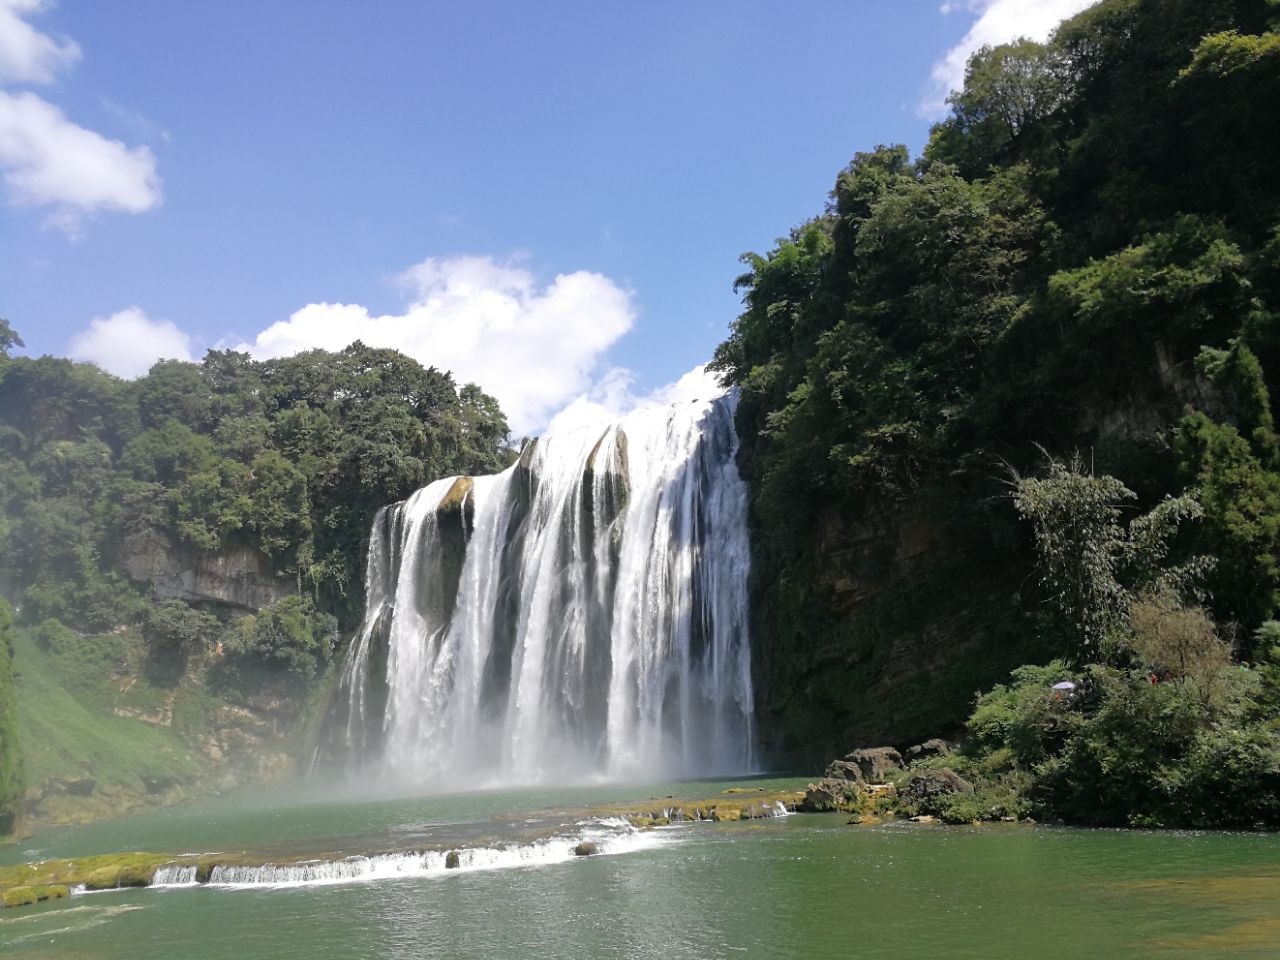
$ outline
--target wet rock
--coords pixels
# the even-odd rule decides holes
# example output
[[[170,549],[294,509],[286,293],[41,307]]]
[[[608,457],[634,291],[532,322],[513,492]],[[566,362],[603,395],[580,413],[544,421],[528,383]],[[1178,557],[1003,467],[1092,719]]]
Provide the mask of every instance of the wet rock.
[[[908,780],[903,789],[902,794],[908,801],[916,803],[927,803],[952,794],[971,794],[975,791],[971,784],[952,770],[945,768],[918,771]]]
[[[942,739],[933,738],[912,746],[907,749],[905,758],[909,764],[929,758],[949,755],[952,751],[952,746]]]
[[[456,850],[451,850],[446,854],[445,863],[445,869],[459,869],[461,865],[460,858],[460,852]]]
[[[573,848],[573,854],[578,857],[585,857],[595,855],[599,853],[600,849],[598,844],[590,841],[582,841]]]
[[[893,772],[900,771],[903,767],[902,755],[894,747],[878,747],[856,750],[844,757],[844,761],[858,766],[864,780],[877,783],[882,782]]]

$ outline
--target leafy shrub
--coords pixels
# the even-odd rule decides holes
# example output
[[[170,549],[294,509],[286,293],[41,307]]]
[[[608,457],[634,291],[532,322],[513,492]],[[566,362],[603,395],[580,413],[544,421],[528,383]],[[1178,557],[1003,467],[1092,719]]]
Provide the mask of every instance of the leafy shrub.
[[[329,660],[337,640],[337,621],[333,616],[318,610],[311,598],[295,597],[287,598],[237,622],[227,641],[227,650],[232,654],[302,679],[311,678]]]

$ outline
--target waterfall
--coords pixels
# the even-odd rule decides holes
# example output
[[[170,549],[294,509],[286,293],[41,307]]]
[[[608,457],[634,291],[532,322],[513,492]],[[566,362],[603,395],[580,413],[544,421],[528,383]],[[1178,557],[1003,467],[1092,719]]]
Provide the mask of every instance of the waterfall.
[[[347,652],[338,693],[337,737],[350,770],[443,788],[603,779],[646,779],[740,773],[752,769],[752,693],[748,634],[746,489],[735,466],[734,395],[640,411],[612,422],[539,438],[527,444],[515,464],[499,475],[442,479],[378,513],[368,547],[365,617]]]

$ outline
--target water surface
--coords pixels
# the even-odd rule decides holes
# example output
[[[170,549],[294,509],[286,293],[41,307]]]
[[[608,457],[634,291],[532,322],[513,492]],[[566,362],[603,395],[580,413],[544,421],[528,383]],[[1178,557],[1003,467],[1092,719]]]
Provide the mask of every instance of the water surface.
[[[895,822],[873,827],[847,826],[840,815],[799,815],[775,820],[677,826],[658,830],[659,841],[631,852],[541,865],[345,884],[244,889],[196,887],[102,893],[0,914],[0,956],[41,958],[307,958],[393,957],[690,958],[847,956],[864,958],[1191,957],[1280,956],[1280,838],[1270,835],[1076,830],[1018,826],[943,828]],[[568,809],[579,804],[664,795],[712,796],[724,785],[704,784],[561,791],[499,792],[461,796],[278,806],[266,799],[239,809],[207,808],[165,812],[52,833],[23,848],[49,855],[132,848],[189,850],[311,845],[316,849],[353,849],[361,843],[391,844],[409,837],[517,839],[530,825],[569,821]]]

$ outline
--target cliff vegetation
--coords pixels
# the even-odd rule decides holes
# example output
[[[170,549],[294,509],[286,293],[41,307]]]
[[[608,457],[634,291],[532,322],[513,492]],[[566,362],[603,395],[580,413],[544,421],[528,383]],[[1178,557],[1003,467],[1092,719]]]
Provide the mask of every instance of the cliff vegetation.
[[[979,52],[920,156],[894,145],[860,153],[837,176],[826,208],[761,254],[748,254],[738,282],[745,306],[713,363],[725,382],[740,387],[741,464],[753,490],[760,724],[778,757],[823,760],[861,742],[910,743],[942,733],[961,735],[975,696],[1021,664],[1061,661],[1096,692],[1077,745],[1045,755],[1044,790],[1110,763],[1088,744],[1131,721],[1151,735],[1145,770],[1194,754],[1207,731],[1237,730],[1272,778],[1278,770],[1274,714],[1262,678],[1280,594],[1280,441],[1275,430],[1280,344],[1280,8],[1273,0],[1104,0],[1061,25],[1046,44],[1022,41]],[[1193,634],[1237,676],[1207,700],[1161,644],[1179,630]],[[1203,814],[1153,802],[1131,812],[1169,822],[1197,822]],[[1148,726],[1163,710],[1186,721],[1176,749]],[[1159,555],[1138,562],[1139,545],[1160,532]],[[1139,687],[1155,667],[1176,682]]]

